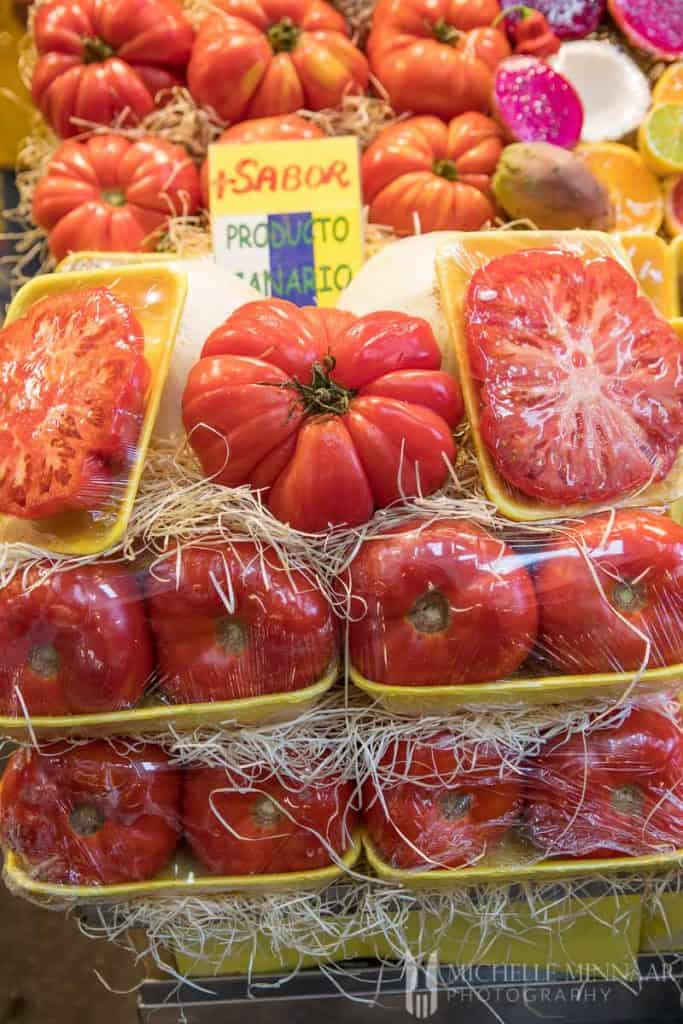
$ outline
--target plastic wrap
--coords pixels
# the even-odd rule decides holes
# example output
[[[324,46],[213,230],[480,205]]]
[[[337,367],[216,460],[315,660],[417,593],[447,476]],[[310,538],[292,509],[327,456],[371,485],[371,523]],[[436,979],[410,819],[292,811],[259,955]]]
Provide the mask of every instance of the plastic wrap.
[[[161,747],[137,742],[95,740],[81,745],[51,744],[41,752],[25,748],[12,755],[0,782],[0,838],[7,856],[7,881],[23,889],[58,895],[61,887],[120,887],[110,894],[135,896],[147,892],[201,891],[226,886],[284,884],[308,886],[332,880],[358,856],[353,784],[337,776],[280,779],[264,766],[256,777],[194,763],[180,768]]]
[[[683,527],[664,514],[642,509],[626,509],[559,523],[489,530],[465,518],[414,519],[363,542],[344,579],[349,611],[348,646],[351,678],[364,690],[408,713],[426,713],[431,705],[504,704],[570,701],[585,696],[625,697],[643,689],[668,689],[683,680]]]
[[[38,278],[21,290],[10,306],[0,342],[0,372],[3,382],[3,408],[0,435],[3,439],[3,461],[0,470],[0,540],[52,552],[84,555],[106,550],[123,534],[132,508],[165,377],[185,295],[185,279],[164,266],[98,271]]]
[[[52,727],[88,735],[88,716],[96,715],[95,723],[126,731],[153,726],[153,709],[189,709],[191,729],[200,721],[189,705],[216,706],[220,719],[229,720],[240,701],[252,702],[265,718],[278,712],[287,716],[305,709],[301,697],[314,698],[333,683],[337,673],[338,626],[327,598],[303,573],[285,565],[275,549],[246,542],[210,544],[206,541],[177,547],[160,558],[139,559],[136,568],[122,561],[64,562],[57,567],[43,559],[23,569],[20,564],[0,592],[0,717],[0,734],[10,718],[28,719],[35,728]],[[106,713],[129,710],[123,718]],[[293,711],[286,705],[291,694]]]
[[[683,360],[677,335],[639,290],[619,242],[592,232],[493,232],[466,235],[442,249],[437,259],[440,286],[456,348],[461,381],[483,483],[488,494],[503,514],[518,521],[582,513],[607,504],[665,504],[681,496]]]
[[[673,865],[683,843],[683,734],[678,717],[661,706],[634,706],[613,717],[597,716],[585,730],[556,735],[531,756],[485,742],[465,743],[444,732],[419,742],[398,741],[389,747],[363,789],[363,817],[369,840],[370,862],[388,877],[396,877],[396,870],[435,871],[445,879],[444,868],[466,868],[492,880],[546,870],[545,861],[589,861],[588,871],[629,866],[628,857],[634,870]]]

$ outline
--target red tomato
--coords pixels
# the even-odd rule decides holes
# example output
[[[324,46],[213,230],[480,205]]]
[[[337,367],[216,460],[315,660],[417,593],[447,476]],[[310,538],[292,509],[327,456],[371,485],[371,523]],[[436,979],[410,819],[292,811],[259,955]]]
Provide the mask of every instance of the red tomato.
[[[289,141],[325,138],[325,132],[312,122],[296,114],[290,114],[252,119],[231,126],[222,133],[215,142],[219,144],[228,143],[241,143],[246,144],[273,141]],[[206,208],[209,203],[208,158],[202,163],[201,178],[202,202]]]
[[[471,373],[480,386],[482,436],[503,479],[524,493],[548,503],[601,501],[627,494],[667,476],[683,440],[683,349],[673,329],[657,315],[650,301],[638,294],[635,279],[615,261],[606,257],[585,262],[570,253],[529,250],[496,258],[474,274],[467,295],[464,314]]]
[[[25,579],[19,572],[10,584],[0,591],[0,715],[21,716],[26,709],[30,715],[63,715],[112,711],[133,706],[142,695],[153,669],[152,648],[141,595],[132,574],[112,564],[82,566],[53,574],[40,584],[38,570],[32,570]]]
[[[349,627],[350,662],[365,676],[377,682],[401,686],[454,685],[502,679],[517,671],[534,645],[537,628],[537,605],[532,582],[521,560],[508,546],[473,523],[454,519],[425,524],[415,520],[364,543],[350,568],[352,622]]]
[[[190,373],[182,401],[185,429],[207,475],[227,487],[248,483],[254,488],[265,489],[268,506],[276,517],[303,531],[319,531],[341,523],[353,525],[366,521],[376,507],[383,507],[404,495],[427,494],[441,486],[448,476],[445,460],[454,458],[455,448],[451,430],[462,416],[462,400],[457,382],[439,369],[442,355],[427,321],[400,313],[380,312],[360,318],[334,310],[300,309],[285,301],[264,299],[241,307],[208,337],[200,360]]]
[[[57,135],[67,138],[84,130],[75,119],[96,124],[135,123],[154,109],[157,93],[180,83],[190,54],[194,33],[179,4],[170,0],[51,0],[37,7],[33,30],[38,59],[32,82],[33,99]]]
[[[315,110],[337,106],[346,94],[364,92],[368,79],[367,59],[349,39],[346,24],[341,14],[323,0],[215,0],[213,13],[200,25],[188,68],[188,86],[197,103],[210,107],[226,122],[297,112],[301,107]]]
[[[378,778],[365,784],[363,794],[363,819],[369,835],[384,859],[396,868],[455,867],[470,865],[479,860],[521,819],[522,785],[519,778],[494,750],[484,747],[457,747],[451,735],[443,732],[424,744],[408,745],[404,740],[391,745],[378,766]],[[388,770],[389,779],[383,779]]]
[[[503,149],[502,135],[495,122],[482,114],[471,112],[456,117],[447,125],[434,117],[417,117],[396,123],[383,130],[366,151],[362,160],[363,199],[370,204],[369,218],[372,222],[389,226],[399,233],[414,234],[416,215],[422,232],[442,230],[477,230],[494,217],[495,211],[491,196],[491,178]]]
[[[0,838],[17,855],[32,875],[40,880],[78,885],[107,885],[151,879],[165,866],[177,846],[180,820],[181,774],[169,766],[167,755],[154,745],[141,746],[135,753],[124,754],[102,739],[71,749],[59,748],[43,755],[25,748],[13,754],[0,781]]]
[[[154,567],[149,584],[148,602],[153,630],[156,636],[160,672],[163,690],[175,703],[216,701],[298,690],[320,679],[335,658],[335,628],[331,609],[326,599],[297,570],[286,570],[273,549],[260,552],[252,543],[234,543],[213,548],[186,547]]]
[[[36,188],[33,201],[33,216],[36,223],[49,233],[50,251],[59,260],[71,251],[85,250],[108,251],[140,251],[154,248],[170,216],[193,214],[200,205],[199,174],[184,149],[160,139],[146,138],[135,141],[120,135],[94,135],[84,142],[69,141],[56,150]]]
[[[351,783],[331,782],[317,786],[300,786],[294,783],[288,788],[266,774],[250,788],[240,792],[237,786],[245,787],[222,769],[203,768],[186,772],[183,807],[185,835],[196,856],[212,875],[250,875],[283,873],[324,868],[349,848],[356,818],[351,802],[353,787]]]
[[[0,378],[4,385],[0,400],[0,513],[31,519],[45,518],[71,509],[101,507],[111,492],[112,476],[127,465],[138,437],[150,371],[145,359],[142,329],[130,308],[104,288],[64,292],[34,304],[28,313],[0,331]]]
[[[371,70],[388,94],[391,105],[398,113],[431,114],[446,120],[467,111],[486,111],[489,106],[494,71],[498,63],[511,52],[504,32],[490,27],[500,10],[497,0],[379,0],[375,8],[367,49]]]
[[[652,710],[638,708],[618,727],[593,730],[552,741],[533,764],[528,788],[526,817],[530,838],[547,856],[591,858],[595,857],[634,856],[683,847],[683,737],[678,724]]]
[[[683,528],[667,517],[638,510],[623,510],[616,513],[595,515],[566,531],[544,551],[535,577],[540,617],[539,645],[543,654],[557,670],[574,674],[636,670],[645,664],[648,669],[683,663]]]

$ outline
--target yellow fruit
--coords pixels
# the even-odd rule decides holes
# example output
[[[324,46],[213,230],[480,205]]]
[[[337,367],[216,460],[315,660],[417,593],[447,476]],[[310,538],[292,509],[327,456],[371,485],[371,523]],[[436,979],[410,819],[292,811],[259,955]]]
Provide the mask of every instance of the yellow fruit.
[[[673,237],[683,234],[683,175],[671,177],[664,182],[665,207],[664,218],[665,227],[669,235]]]
[[[663,216],[663,198],[661,188],[657,179],[646,166],[638,152],[621,143],[604,142],[581,144],[576,151],[587,163],[599,181],[606,187],[615,211],[615,232],[656,232],[660,227]]]
[[[642,290],[653,302],[663,317],[670,320],[676,315],[678,307],[677,294],[678,283],[670,253],[669,247],[664,239],[657,235],[643,232],[621,234],[620,239],[633,268],[634,272]]]
[[[683,61],[674,63],[667,68],[658,80],[653,90],[652,99],[653,107],[668,103],[683,103]]]
[[[683,173],[683,103],[668,103],[653,108],[647,115],[640,127],[638,134],[638,148],[648,167],[657,174],[664,175]]]

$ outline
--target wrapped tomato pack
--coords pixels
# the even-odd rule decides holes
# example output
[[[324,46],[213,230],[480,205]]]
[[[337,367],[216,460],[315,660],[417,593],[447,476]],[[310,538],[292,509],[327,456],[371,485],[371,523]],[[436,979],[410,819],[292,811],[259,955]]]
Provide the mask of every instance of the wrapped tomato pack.
[[[7,855],[6,875],[11,886],[45,895],[69,894],[68,887],[99,887],[124,886],[119,895],[131,897],[151,891],[171,895],[181,888],[186,892],[219,889],[227,877],[236,888],[268,885],[289,874],[304,888],[330,881],[359,856],[354,784],[340,774],[296,779],[275,774],[265,766],[247,776],[242,772],[195,763],[182,766],[160,746],[116,740],[95,740],[76,745],[59,742],[45,746],[42,751],[24,747],[11,756],[0,782],[0,839]]]
[[[349,670],[351,678],[364,691],[409,714],[472,705],[505,705],[571,702],[579,698],[627,696],[643,690],[670,689],[683,679],[683,527],[663,512],[633,508],[540,525],[493,530],[465,518],[412,519],[362,542],[341,581],[347,597]]]

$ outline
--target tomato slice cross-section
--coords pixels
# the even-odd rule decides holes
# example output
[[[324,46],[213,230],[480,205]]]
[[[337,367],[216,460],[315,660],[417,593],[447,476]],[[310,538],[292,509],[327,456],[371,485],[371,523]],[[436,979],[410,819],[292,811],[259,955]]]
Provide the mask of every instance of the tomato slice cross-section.
[[[105,288],[67,292],[38,302],[27,313],[0,332],[0,513],[28,519],[46,518],[69,510],[101,507],[109,497],[115,477],[131,459],[139,434],[150,371],[144,356],[144,333],[132,310]]]
[[[480,386],[481,435],[502,478],[520,491],[550,504],[605,501],[623,496],[667,477],[683,441],[683,349],[673,329],[659,317],[649,300],[638,294],[635,279],[612,258],[583,261],[572,254],[558,251],[528,250],[494,259],[473,276],[466,299],[465,324],[471,374]]]

